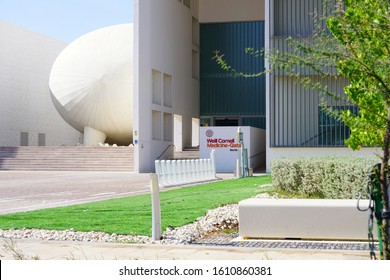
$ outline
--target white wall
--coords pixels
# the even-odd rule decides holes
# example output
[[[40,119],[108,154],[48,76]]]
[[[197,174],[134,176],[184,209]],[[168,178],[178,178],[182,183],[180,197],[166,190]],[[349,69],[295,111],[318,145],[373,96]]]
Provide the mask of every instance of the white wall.
[[[249,21],[264,20],[265,15],[264,12],[264,0],[199,0],[199,21],[203,23],[218,22],[226,22]]]
[[[0,20],[0,142],[0,146],[20,146],[20,132],[29,132],[29,145],[38,145],[38,133],[45,133],[46,145],[73,145],[79,142],[80,134],[66,123],[57,112],[51,100],[48,84],[49,76],[52,65],[56,57],[67,44],[61,41],[55,40]]]
[[[197,118],[193,118],[192,121],[192,146],[194,147],[199,146],[199,138],[200,120]]]
[[[197,16],[197,1],[193,2],[191,10],[176,0],[134,0],[135,11],[134,50],[134,118],[135,164],[135,170],[139,172],[148,172],[154,170],[154,161],[168,146],[173,144],[173,132],[170,138],[164,132],[164,127],[168,127],[164,121],[169,120],[167,116],[172,115],[172,128],[173,126],[173,114],[182,115],[182,131],[183,147],[191,145],[192,139],[191,133],[192,118],[199,118],[199,80],[193,79],[192,70],[193,51],[198,49],[192,44],[193,16]],[[166,107],[163,100],[157,101],[153,97],[155,90],[153,71],[171,76],[172,103]],[[161,135],[158,127],[152,120],[160,122],[162,134]],[[164,157],[171,156],[173,149],[169,149]],[[160,87],[164,91],[164,83]],[[159,113],[163,116],[159,119]]]
[[[182,116],[178,115],[174,115],[174,139],[175,151],[179,152],[183,150],[182,132],[183,127],[182,124]]]

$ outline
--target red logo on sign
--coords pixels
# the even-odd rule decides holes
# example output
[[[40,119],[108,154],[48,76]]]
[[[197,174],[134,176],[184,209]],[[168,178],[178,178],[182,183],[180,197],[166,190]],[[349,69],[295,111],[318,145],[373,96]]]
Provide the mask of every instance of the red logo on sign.
[[[211,130],[207,130],[205,134],[206,134],[207,137],[212,137],[213,135],[213,131]]]

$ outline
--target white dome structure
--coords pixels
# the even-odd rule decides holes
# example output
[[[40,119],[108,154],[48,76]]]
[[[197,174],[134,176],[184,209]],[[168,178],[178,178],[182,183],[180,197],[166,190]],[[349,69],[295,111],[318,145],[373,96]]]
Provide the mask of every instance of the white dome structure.
[[[96,30],[86,34],[77,39],[65,48],[54,62],[50,75],[49,85],[53,102],[57,110],[64,120],[76,129],[84,134],[84,145],[96,145],[105,141],[115,144],[126,145],[132,143],[133,121],[133,24],[121,24]]]

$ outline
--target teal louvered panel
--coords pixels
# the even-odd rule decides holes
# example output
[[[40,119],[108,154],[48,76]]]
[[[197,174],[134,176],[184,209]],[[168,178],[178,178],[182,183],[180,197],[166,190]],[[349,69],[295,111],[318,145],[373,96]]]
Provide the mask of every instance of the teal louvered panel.
[[[200,29],[200,113],[201,117],[226,117],[233,116],[242,118],[241,124],[246,123],[256,124],[257,127],[265,128],[265,76],[251,78],[235,77],[231,74],[222,70],[218,64],[212,59],[216,50],[225,55],[226,61],[239,71],[246,73],[257,73],[264,70],[264,59],[261,57],[254,57],[245,53],[245,48],[252,48],[256,50],[261,50],[264,46],[264,22],[260,21],[254,22],[243,22],[223,23],[201,24]]]

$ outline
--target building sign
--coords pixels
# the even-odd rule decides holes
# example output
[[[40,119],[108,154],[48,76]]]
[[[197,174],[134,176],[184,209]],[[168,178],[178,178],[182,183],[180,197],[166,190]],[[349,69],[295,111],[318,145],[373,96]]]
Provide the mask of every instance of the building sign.
[[[200,127],[200,158],[208,158],[212,149],[215,149],[216,167],[217,172],[224,172],[233,173],[236,167],[236,162],[241,151],[241,145],[237,137],[238,127],[218,127]],[[263,130],[251,127],[240,127],[243,134],[244,147],[248,150],[248,156],[254,155],[261,151],[265,150],[265,131]],[[253,157],[248,160],[250,161],[249,166],[253,167],[258,163],[254,161],[261,160]]]
[[[230,151],[237,151],[237,149],[241,147],[241,144],[239,143],[234,131],[235,130],[237,135],[237,127],[232,127],[234,128],[229,127],[226,135],[230,136],[228,137],[216,137],[217,136],[223,136],[223,135],[222,131],[226,129],[226,127],[218,127],[214,127],[211,129],[208,127],[204,133],[206,137],[205,141],[206,141],[207,148],[215,149],[219,149],[223,148],[230,149]],[[217,133],[218,134],[215,136],[214,133],[214,129]],[[222,130],[220,129],[222,128],[224,129]],[[233,136],[235,137],[230,137]]]
[[[207,147],[210,148],[234,148],[236,149],[241,147],[241,144],[237,143],[234,142],[236,141],[234,138],[230,139],[217,138],[213,138],[211,139],[207,139]]]
[[[238,127],[201,127],[200,134],[200,158],[208,158],[212,149],[215,149],[216,167],[217,172],[229,172],[233,173],[236,167],[236,161],[237,161],[241,146],[237,138],[237,131]]]

